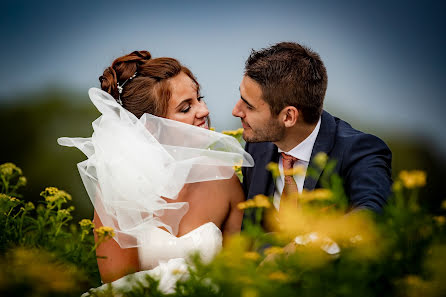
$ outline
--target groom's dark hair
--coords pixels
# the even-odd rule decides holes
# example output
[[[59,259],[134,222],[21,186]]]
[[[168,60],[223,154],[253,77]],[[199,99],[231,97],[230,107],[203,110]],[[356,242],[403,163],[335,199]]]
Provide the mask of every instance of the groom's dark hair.
[[[269,104],[271,111],[274,115],[278,115],[282,109],[288,106],[294,106],[301,112],[306,123],[313,124],[317,122],[322,113],[323,103],[327,86],[327,76],[326,69],[319,55],[315,52],[306,47],[294,42],[281,42],[270,47],[256,51],[252,50],[250,55],[245,64],[245,75],[249,77],[258,83],[262,90],[263,100]]]

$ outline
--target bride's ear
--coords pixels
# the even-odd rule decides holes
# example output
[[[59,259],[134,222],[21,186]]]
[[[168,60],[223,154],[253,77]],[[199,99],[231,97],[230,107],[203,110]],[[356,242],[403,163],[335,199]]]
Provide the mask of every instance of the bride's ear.
[[[279,117],[282,121],[285,127],[290,128],[288,127],[292,127],[297,123],[299,115],[300,115],[299,112],[296,107],[292,106],[287,106],[280,112]]]

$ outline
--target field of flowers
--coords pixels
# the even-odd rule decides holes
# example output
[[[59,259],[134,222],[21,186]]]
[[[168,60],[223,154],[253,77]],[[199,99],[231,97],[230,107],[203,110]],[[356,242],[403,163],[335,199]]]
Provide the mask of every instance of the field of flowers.
[[[256,223],[245,223],[243,232],[226,243],[224,248],[211,263],[203,264],[198,255],[191,255],[188,276],[178,281],[175,293],[168,296],[241,296],[245,297],[276,296],[446,296],[446,237],[445,226],[446,200],[435,215],[420,207],[418,192],[426,183],[426,174],[420,171],[402,171],[395,179],[392,196],[382,214],[377,215],[364,211],[358,211],[345,215],[347,200],[342,187],[342,180],[329,171],[335,164],[324,155],[318,155],[309,174],[324,166],[322,177],[324,189],[303,193],[290,199],[291,203],[298,202],[299,207],[288,207],[286,212],[276,213],[269,197],[259,196],[238,206],[248,212],[252,212],[257,219]],[[52,186],[42,190],[40,202],[34,204],[20,195],[21,188],[25,187],[27,181],[20,168],[11,163],[0,164],[0,296],[79,296],[90,289],[101,285],[96,260],[96,247],[113,236],[113,230],[106,227],[95,230],[99,240],[95,243],[93,236],[93,224],[89,219],[73,222],[72,213],[76,210],[70,204],[72,197],[67,193]],[[110,290],[94,294],[96,296],[166,296],[157,289],[157,280],[148,277],[145,281],[129,281],[128,287],[114,292]],[[269,171],[277,175],[277,164],[269,164]],[[265,233],[260,224],[266,225],[273,232]],[[237,137],[240,131],[227,131]]]

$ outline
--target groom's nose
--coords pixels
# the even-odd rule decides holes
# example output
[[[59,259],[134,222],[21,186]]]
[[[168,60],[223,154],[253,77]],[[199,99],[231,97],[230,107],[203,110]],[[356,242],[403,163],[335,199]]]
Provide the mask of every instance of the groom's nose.
[[[240,107],[241,101],[242,100],[238,100],[238,101],[234,107],[232,111],[232,114],[233,116],[243,118],[245,116],[243,112]]]

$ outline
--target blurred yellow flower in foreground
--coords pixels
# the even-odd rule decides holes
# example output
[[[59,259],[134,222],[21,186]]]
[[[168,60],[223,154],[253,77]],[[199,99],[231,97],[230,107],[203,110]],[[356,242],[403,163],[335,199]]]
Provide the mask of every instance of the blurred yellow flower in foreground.
[[[441,208],[446,209],[446,200],[444,200],[441,205]]]
[[[240,128],[236,130],[225,130],[220,133],[222,133],[226,135],[235,136],[241,135],[242,134],[244,130],[243,128]]]
[[[33,296],[51,296],[55,293],[71,293],[75,290],[77,274],[75,267],[67,263],[61,263],[52,255],[41,250],[19,248],[15,248],[10,251],[5,259],[0,259],[0,288],[8,291],[8,287],[11,288],[24,285],[32,287]]]
[[[271,172],[273,177],[276,178],[276,177],[280,176],[280,173],[278,164],[274,162],[271,162],[267,164],[266,169]]]
[[[253,198],[243,202],[241,202],[238,204],[238,208],[242,210],[244,209],[251,208],[257,208],[255,207],[262,208],[267,208],[271,207],[271,202],[270,202],[268,197],[264,195],[260,194],[258,195],[257,195]]]
[[[266,223],[276,232],[278,239],[288,242],[293,241],[297,236],[302,236],[302,242],[308,242],[315,241],[315,245],[308,245],[308,248],[314,249],[318,251],[322,248],[325,251],[334,251],[338,249],[335,244],[338,243],[347,244],[352,247],[357,247],[357,254],[366,257],[374,257],[378,255],[380,251],[379,245],[376,244],[378,237],[377,228],[373,219],[367,211],[360,211],[346,215],[343,211],[329,212],[323,212],[302,207],[286,207],[286,205],[276,214],[266,216]],[[316,233],[319,241],[313,238]],[[331,240],[323,240],[328,238]]]
[[[399,177],[403,184],[406,188],[411,189],[424,186],[426,185],[426,173],[423,171],[419,170],[415,170],[409,171],[404,170],[400,172]]]
[[[297,176],[304,176],[306,172],[304,167],[302,166],[297,166],[293,168],[288,170],[284,170],[284,175],[288,176],[292,175],[291,176],[299,175]]]
[[[433,219],[437,224],[437,225],[442,226],[446,223],[446,218],[443,216],[434,216]]]
[[[327,154],[323,152],[320,152],[316,154],[314,158],[314,163],[321,169],[323,169],[325,166],[328,160],[328,158]]]
[[[269,274],[268,277],[270,280],[283,281],[288,281],[289,279],[289,278],[285,273],[278,271],[276,271]]]
[[[317,189],[310,191],[309,191],[305,189],[302,191],[302,193],[297,196],[298,201],[303,201],[303,202],[315,200],[329,200],[333,198],[333,194],[331,190],[327,189],[324,189],[320,188],[322,189]]]
[[[243,288],[241,293],[241,297],[257,297],[259,296],[259,292],[254,288],[250,287],[245,287],[247,288]]]
[[[115,233],[113,228],[112,227],[102,226],[94,230],[96,233],[100,242],[104,240],[106,240],[115,236]]]
[[[265,255],[279,254],[283,254],[284,253],[284,249],[281,247],[277,246],[273,246],[268,248],[264,250]]]
[[[248,260],[256,261],[260,258],[260,254],[256,252],[245,252],[244,254],[244,258]]]

